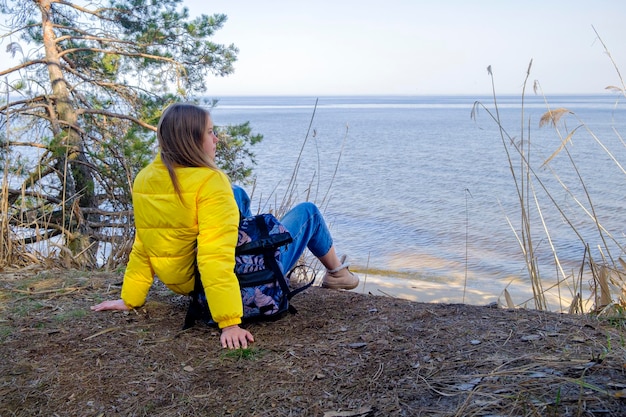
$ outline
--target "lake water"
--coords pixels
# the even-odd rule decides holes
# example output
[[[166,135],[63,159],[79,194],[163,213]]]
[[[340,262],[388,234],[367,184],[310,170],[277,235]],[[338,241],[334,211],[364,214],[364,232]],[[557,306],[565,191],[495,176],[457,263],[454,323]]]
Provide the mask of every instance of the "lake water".
[[[503,288],[513,279],[527,281],[526,263],[515,233],[520,231],[520,203],[506,152],[510,153],[518,180],[522,179],[518,154],[505,138],[506,148],[492,115],[496,112],[492,97],[223,97],[212,112],[216,126],[250,121],[254,132],[264,134],[264,141],[254,148],[257,158],[255,204],[262,212],[276,208],[286,193],[295,168],[299,164],[294,197],[298,200],[312,200],[321,205],[331,229],[339,252],[348,254],[353,265],[385,275],[443,282],[465,280],[469,288]],[[614,240],[605,238],[609,253],[602,248],[603,255],[620,256],[626,228],[626,176],[614,159],[626,166],[626,148],[621,138],[626,134],[626,108],[614,95],[559,97],[526,97],[523,106],[521,97],[498,97],[497,109],[507,133],[526,149],[529,139],[531,144],[529,159],[534,172],[531,184],[539,202],[530,197],[533,216],[531,236],[537,249],[539,270],[546,281],[558,277],[549,241],[537,212],[538,203],[557,254],[567,275],[581,268],[586,242],[597,259],[601,256],[598,246],[605,247],[597,227],[584,210],[593,211]],[[545,167],[540,166],[559,146],[561,139],[553,127],[539,127],[539,119],[549,108],[566,108],[574,113],[566,115],[558,126],[563,136],[579,125],[568,147],[578,173],[563,151]],[[482,103],[475,118],[470,117],[476,101]],[[578,177],[582,177],[590,202]],[[558,205],[568,220],[556,209]]]

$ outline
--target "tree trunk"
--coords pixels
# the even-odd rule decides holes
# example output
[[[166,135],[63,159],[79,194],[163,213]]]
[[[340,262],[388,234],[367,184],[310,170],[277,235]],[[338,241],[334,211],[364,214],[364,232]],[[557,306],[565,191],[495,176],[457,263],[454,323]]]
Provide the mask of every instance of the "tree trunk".
[[[57,47],[52,16],[52,5],[57,0],[37,0],[42,14],[42,33],[48,72],[51,84],[56,113],[50,115],[52,133],[66,149],[64,156],[60,156],[57,162],[58,172],[62,174],[63,190],[62,198],[65,208],[65,231],[66,246],[70,250],[72,259],[66,259],[70,263],[85,267],[96,267],[97,242],[91,239],[92,233],[80,209],[85,207],[90,208],[97,208],[97,202],[95,196],[95,182],[84,154],[84,146],[81,132],[78,123],[78,115],[62,70],[61,62]]]

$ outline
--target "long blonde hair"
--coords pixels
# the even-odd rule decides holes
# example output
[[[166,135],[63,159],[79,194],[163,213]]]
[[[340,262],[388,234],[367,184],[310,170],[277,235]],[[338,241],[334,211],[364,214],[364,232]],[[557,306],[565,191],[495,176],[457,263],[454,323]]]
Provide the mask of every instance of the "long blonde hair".
[[[161,117],[157,127],[157,134],[162,160],[167,168],[176,193],[180,196],[181,192],[175,169],[177,167],[207,167],[213,169],[218,169],[213,159],[203,150],[203,136],[206,131],[208,121],[210,114],[208,110],[192,104],[182,103],[175,103],[166,108]]]

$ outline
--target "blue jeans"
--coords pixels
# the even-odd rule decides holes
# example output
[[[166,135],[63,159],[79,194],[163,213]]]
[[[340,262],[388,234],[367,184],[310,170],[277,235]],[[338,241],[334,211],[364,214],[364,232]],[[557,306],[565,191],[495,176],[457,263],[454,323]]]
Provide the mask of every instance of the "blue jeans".
[[[327,254],[333,244],[332,237],[323,217],[316,205],[310,202],[305,202],[295,206],[283,216],[280,220],[284,226],[288,229],[294,241],[288,245],[281,248],[280,261],[285,272],[289,271],[294,267],[306,248],[310,250],[312,254],[318,258]],[[250,199],[246,192],[239,186],[233,184],[233,192],[240,211],[244,217],[251,216],[250,203]]]

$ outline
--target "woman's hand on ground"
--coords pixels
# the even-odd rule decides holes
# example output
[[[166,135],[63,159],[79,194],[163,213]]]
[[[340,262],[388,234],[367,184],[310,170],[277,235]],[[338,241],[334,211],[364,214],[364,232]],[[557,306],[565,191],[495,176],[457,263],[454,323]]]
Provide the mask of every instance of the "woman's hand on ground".
[[[117,310],[127,311],[129,309],[121,298],[118,300],[108,300],[91,307],[92,312],[93,311]]]
[[[246,330],[241,328],[237,325],[233,325],[222,329],[220,339],[223,348],[236,349],[243,348],[247,348],[249,343],[254,342],[254,338],[250,332]]]

